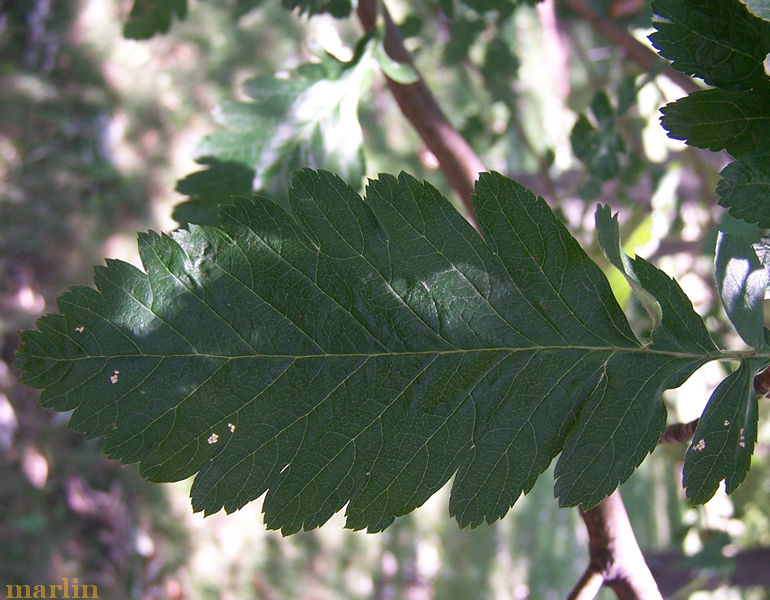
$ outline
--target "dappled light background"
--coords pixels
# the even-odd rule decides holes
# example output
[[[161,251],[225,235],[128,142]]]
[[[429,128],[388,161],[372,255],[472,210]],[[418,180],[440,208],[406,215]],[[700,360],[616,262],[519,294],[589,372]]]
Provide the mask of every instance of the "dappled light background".
[[[65,429],[67,417],[39,409],[35,392],[20,385],[12,365],[20,328],[30,328],[39,315],[55,310],[55,297],[72,284],[89,284],[93,265],[110,256],[137,264],[136,231],[174,229],[173,206],[185,198],[174,190],[177,181],[200,167],[193,161],[197,141],[217,128],[210,112],[222,101],[244,98],[241,86],[248,78],[284,71],[328,52],[347,61],[361,32],[355,19],[337,22],[327,15],[308,20],[283,10],[277,0],[191,1],[187,20],[174,23],[169,33],[146,41],[124,40],[120,31],[132,4],[129,0],[0,1],[0,505],[0,597],[8,584],[58,583],[64,576],[97,585],[103,598],[199,600],[464,599],[514,600],[563,598],[582,573],[587,560],[586,535],[576,510],[558,510],[547,473],[501,522],[461,531],[447,513],[447,488],[379,535],[346,531],[340,514],[320,529],[285,538],[263,527],[259,500],[231,515],[193,515],[188,498],[191,481],[156,486],[139,479],[137,468],[103,459],[98,440],[87,441]],[[619,213],[628,251],[646,256],[679,280],[724,347],[740,347],[717,306],[711,275],[716,225],[740,228],[718,209],[712,190],[724,157],[689,149],[666,138],[657,121],[660,106],[684,93],[674,84],[629,65],[586,24],[546,3],[521,9],[503,24],[470,15],[451,26],[432,8],[394,0],[388,3],[424,76],[450,117],[490,168],[519,179],[547,198],[586,248],[598,256],[592,225],[595,200],[610,202]],[[660,447],[622,489],[633,525],[663,589],[673,589],[682,582],[668,579],[671,565],[681,560],[698,585],[674,596],[696,600],[770,599],[762,585],[742,586],[740,556],[770,562],[770,432],[765,418],[751,472],[742,487],[730,498],[721,493],[705,507],[688,508],[680,486],[684,445]],[[432,156],[410,129],[380,79],[361,99],[367,175],[407,170],[453,197]],[[618,94],[629,81],[638,88],[632,107],[615,122],[627,141],[621,182],[595,182],[573,151],[569,132],[600,89]],[[696,419],[725,367],[711,363],[666,397],[672,422]],[[641,336],[648,325],[621,278],[607,269],[613,288]],[[634,37],[646,40],[644,8],[639,6],[628,17]],[[595,1],[598,11],[618,3]]]

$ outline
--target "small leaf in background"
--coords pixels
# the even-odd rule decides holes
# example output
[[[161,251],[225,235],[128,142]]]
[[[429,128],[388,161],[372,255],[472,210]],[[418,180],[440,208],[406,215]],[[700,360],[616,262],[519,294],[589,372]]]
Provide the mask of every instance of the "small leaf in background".
[[[543,0],[462,0],[463,4],[474,10],[479,14],[483,14],[489,11],[497,11],[502,18],[508,16],[519,6],[523,5],[534,6]]]
[[[243,90],[255,102],[224,102],[214,112],[215,119],[230,130],[216,132],[205,137],[196,149],[198,157],[211,157],[224,162],[237,162],[254,171],[257,189],[271,196],[273,200],[287,206],[287,191],[292,172],[304,166],[332,169],[354,186],[359,186],[364,174],[363,137],[357,114],[359,98],[371,79],[376,41],[372,35],[362,42],[352,62],[343,63],[327,55],[320,63],[301,65],[285,79],[262,76],[246,82]]]
[[[598,125],[596,128],[584,114],[580,114],[570,134],[570,140],[575,154],[585,165],[591,175],[600,181],[606,181],[618,175],[620,168],[621,158],[625,153],[625,144],[615,125],[614,112],[607,96],[602,92],[598,92],[594,97],[591,104],[591,108]]]
[[[343,18],[348,17],[357,4],[357,0],[282,0],[282,6],[287,9],[291,10],[298,8],[300,14],[307,13],[308,17],[327,12],[336,18]]]
[[[758,223],[761,228],[770,228],[770,150],[748,152],[742,155],[735,161],[726,166],[720,174],[721,178],[717,186],[716,191],[720,198],[719,204],[724,207],[729,208],[731,216],[750,222]]]
[[[753,348],[762,349],[765,345],[765,338],[763,305],[769,280],[768,271],[761,262],[752,244],[741,237],[720,233],[716,250],[715,273],[720,299],[730,321],[745,342]]]
[[[140,462],[142,475],[157,482],[196,476],[191,495],[196,511],[235,510],[266,492],[263,508],[267,525],[287,533],[319,526],[346,505],[347,526],[377,531],[422,503],[454,476],[449,509],[463,526],[500,519],[560,453],[555,470],[559,504],[592,506],[615,489],[655,447],[667,419],[660,392],[679,383],[709,358],[720,356],[689,301],[675,282],[640,258],[633,263],[640,284],[657,298],[663,315],[647,346],[639,344],[602,274],[540,197],[500,174],[481,174],[473,203],[482,236],[435,189],[404,174],[370,181],[365,199],[331,173],[303,170],[294,175],[288,211],[262,197],[239,199],[224,208],[217,227],[195,226],[166,235],[141,234],[139,248],[145,272],[113,259],[95,270],[95,289],[76,286],[58,299],[59,314],[40,318],[37,330],[23,333],[18,364],[28,385],[41,388],[44,407],[73,412],[69,425],[89,437],[105,436],[104,452],[125,462]]]
[[[470,15],[466,15],[452,20],[450,24],[451,30],[451,35],[444,48],[443,61],[448,65],[455,65],[460,63],[465,60],[471,47],[479,35],[484,31],[486,24],[483,19]]]
[[[725,149],[732,155],[737,157],[747,152],[760,151],[765,147],[770,136],[770,95],[766,92],[744,91],[728,91],[717,89],[699,91],[666,106],[661,109],[661,123],[672,138],[683,140],[690,145],[715,151]]]
[[[174,16],[180,19],[185,19],[187,12],[187,0],[134,0],[134,2],[127,21],[124,25],[123,34],[126,38],[135,39],[147,39],[158,33],[164,33],[168,31]]]
[[[172,217],[182,226],[192,223],[213,225],[218,223],[220,205],[232,203],[233,198],[250,194],[254,177],[254,170],[239,162],[222,162],[212,158],[203,158],[198,160],[199,164],[208,165],[207,169],[193,173],[176,183],[176,191],[189,196],[190,199],[175,206]]]
[[[387,77],[396,82],[402,84],[411,84],[419,81],[419,76],[411,64],[396,61],[388,55],[384,47],[382,32],[377,38],[374,53],[374,57],[383,72]]]
[[[722,381],[713,393],[700,420],[685,457],[683,481],[687,497],[692,503],[704,503],[713,496],[723,479],[728,493],[736,489],[748,471],[757,434],[758,406],[752,382],[759,365],[757,360],[741,361],[739,368]]]
[[[742,90],[753,89],[769,89],[770,83],[764,69],[764,61],[770,49],[770,23],[758,18],[747,11],[745,6],[739,2],[726,2],[722,0],[654,0],[652,7],[655,14],[653,25],[657,31],[651,35],[650,39],[661,55],[672,61],[672,68],[701,78],[708,84],[726,89]]]

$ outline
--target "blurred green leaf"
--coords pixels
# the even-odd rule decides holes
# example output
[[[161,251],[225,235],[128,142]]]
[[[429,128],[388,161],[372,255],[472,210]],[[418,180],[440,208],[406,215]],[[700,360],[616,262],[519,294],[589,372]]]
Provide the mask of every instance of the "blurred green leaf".
[[[344,18],[349,16],[351,12],[357,5],[357,0],[282,0],[282,6],[287,9],[292,10],[298,7],[300,14],[306,13],[310,16],[327,12],[336,18]]]
[[[579,116],[570,134],[570,139],[575,155],[584,162],[590,174],[602,182],[617,176],[620,171],[620,158],[625,154],[625,143],[615,127],[614,113],[606,94],[600,92],[595,95],[591,105],[592,111],[600,124],[598,130],[583,113]]]
[[[728,91],[717,89],[699,91],[666,106],[661,109],[662,115],[661,122],[671,138],[683,140],[690,145],[715,151],[725,149],[735,157],[751,151],[761,151],[767,147],[767,141],[770,137],[770,93],[754,91]]]
[[[483,19],[470,15],[451,20],[451,36],[445,45],[443,60],[448,65],[455,65],[460,63],[465,60],[471,47],[481,32],[485,29],[486,25]]]
[[[687,74],[700,77],[708,84],[727,89],[768,89],[770,83],[764,69],[764,61],[770,49],[770,24],[747,11],[745,6],[737,0],[654,0],[652,5],[655,16],[653,24],[657,31],[650,36],[650,40],[663,56],[672,61],[672,67]]]
[[[760,260],[752,244],[739,236],[721,233],[718,240],[716,252],[715,271],[717,286],[722,304],[729,319],[743,340],[751,347],[761,349],[765,347],[765,337],[763,305],[770,275]]]
[[[272,196],[274,200],[286,205],[286,192],[293,171],[306,166],[332,169],[355,186],[359,186],[364,174],[363,138],[358,119],[357,110],[360,94],[369,83],[375,63],[373,59],[376,40],[369,35],[352,61],[345,64],[327,55],[321,63],[303,65],[296,69],[286,78],[258,77],[245,84],[244,90],[255,102],[224,102],[214,113],[216,120],[230,130],[212,133],[204,138],[197,148],[198,157],[211,157],[224,162],[239,162],[256,173],[256,188]]]
[[[491,11],[496,11],[503,17],[511,14],[518,6],[525,5],[533,6],[543,0],[462,0],[463,4],[471,8],[481,14]]]
[[[761,228],[770,228],[770,149],[766,149],[744,153],[735,161],[726,166],[720,174],[721,178],[717,186],[716,191],[720,198],[719,204],[724,207],[729,208],[732,216],[750,222],[757,222]]]
[[[396,61],[387,54],[383,44],[383,35],[379,35],[374,50],[374,57],[385,75],[392,80],[398,83],[405,84],[411,84],[419,81],[419,76],[411,64]]]
[[[607,93],[601,90],[596,92],[590,104],[591,110],[595,117],[600,127],[600,128],[612,125],[614,118],[614,111]]]
[[[174,16],[183,20],[187,14],[187,0],[134,0],[132,8],[123,29],[123,34],[126,38],[135,39],[147,39],[158,33],[164,33],[168,31]]]

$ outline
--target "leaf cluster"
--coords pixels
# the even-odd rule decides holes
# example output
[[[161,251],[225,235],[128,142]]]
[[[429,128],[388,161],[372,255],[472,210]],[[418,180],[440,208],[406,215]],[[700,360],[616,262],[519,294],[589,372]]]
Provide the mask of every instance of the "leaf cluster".
[[[672,138],[683,140],[690,145],[715,151],[727,150],[736,160],[723,169],[717,189],[721,205],[729,208],[732,215],[750,222],[755,222],[764,228],[770,227],[770,196],[767,191],[770,180],[767,140],[770,136],[770,82],[764,65],[770,49],[770,23],[739,1],[655,0],[652,4],[655,15],[653,23],[657,31],[649,37],[662,56],[670,60],[673,68],[699,78],[713,88],[695,92],[663,108],[661,123]]]

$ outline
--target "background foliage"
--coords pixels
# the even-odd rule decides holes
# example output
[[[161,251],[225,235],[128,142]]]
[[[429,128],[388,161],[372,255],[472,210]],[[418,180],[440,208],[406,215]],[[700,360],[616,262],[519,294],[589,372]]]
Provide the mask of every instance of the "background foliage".
[[[189,176],[193,142],[208,132],[197,152],[209,171],[232,182],[231,191],[244,189],[252,174],[215,152],[217,140],[227,132],[204,116],[217,104],[216,121],[261,124],[260,117],[291,114],[292,107],[280,101],[282,89],[307,90],[353,59],[360,33],[353,21],[340,21],[341,39],[329,34],[329,22],[291,17],[276,2],[230,3],[192,3],[183,22],[185,3],[169,4],[168,15],[152,15],[115,3],[16,3],[4,13],[0,147],[3,175],[0,210],[3,359],[1,401],[5,509],[1,524],[0,582],[54,581],[66,575],[100,583],[109,597],[336,597],[448,597],[558,598],[571,588],[585,560],[573,552],[583,534],[572,511],[556,511],[547,477],[496,527],[460,531],[445,517],[446,497],[441,493],[416,514],[399,520],[379,538],[339,533],[339,523],[286,541],[263,531],[257,506],[223,519],[190,520],[184,484],[154,491],[138,482],[133,470],[98,461],[94,445],[64,433],[60,418],[37,410],[31,393],[18,385],[10,368],[18,329],[27,327],[65,285],[90,279],[90,265],[105,255],[129,258],[135,229],[169,228],[174,184],[194,201],[178,205],[174,217],[181,222],[209,218],[206,179]],[[679,279],[725,344],[738,345],[717,304],[709,266],[718,227],[758,234],[715,208],[714,187],[727,158],[667,142],[657,122],[657,108],[682,94],[668,80],[626,61],[585,23],[563,7],[558,13],[561,30],[554,29],[542,9],[487,11],[458,2],[426,2],[417,7],[392,6],[422,71],[456,125],[464,131],[488,166],[519,178],[551,199],[569,225],[591,247],[593,200],[598,198],[621,210],[623,239]],[[625,486],[625,497],[643,547],[656,556],[669,551],[686,555],[707,588],[736,576],[736,565],[726,555],[768,545],[767,431],[763,431],[747,482],[730,499],[720,496],[704,508],[688,509],[677,488],[683,448],[661,448]],[[369,74],[371,88],[355,87],[364,134],[364,152],[349,155],[366,174],[405,169],[451,193],[418,141],[401,119],[376,72]],[[685,389],[666,397],[675,420],[698,416],[709,387],[724,374],[707,370]],[[723,171],[723,181],[764,181],[762,157],[747,154]],[[287,71],[272,98],[243,97],[243,82]],[[305,133],[278,145],[302,164],[312,153],[314,119]],[[123,23],[133,37],[148,37],[153,27],[170,28],[170,36],[140,43],[118,41]],[[643,8],[623,17],[643,40],[650,14]],[[763,590],[727,591],[720,593],[761,599]],[[618,5],[596,3],[596,12],[611,17]],[[326,47],[339,55],[307,67]],[[645,314],[630,298],[629,313]],[[724,204],[729,184],[719,183]],[[741,202],[727,200],[737,215]],[[179,528],[166,517],[177,513]],[[624,283],[614,282],[621,298]]]

